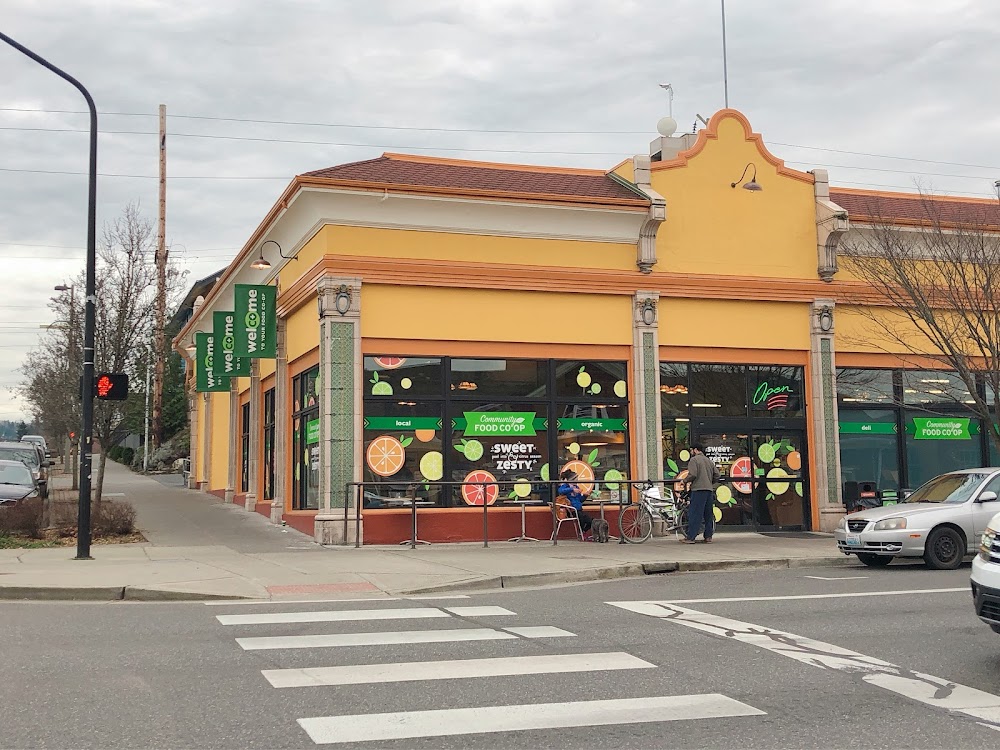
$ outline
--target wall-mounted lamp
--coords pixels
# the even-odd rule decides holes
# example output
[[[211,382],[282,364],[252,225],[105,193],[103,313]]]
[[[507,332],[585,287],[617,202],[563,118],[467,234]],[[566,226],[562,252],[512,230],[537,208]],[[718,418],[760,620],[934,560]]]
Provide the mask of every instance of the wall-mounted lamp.
[[[346,285],[341,285],[338,289],[334,301],[334,306],[337,312],[344,317],[350,309],[352,301],[352,293],[350,287]]]
[[[259,252],[259,257],[251,263],[251,268],[257,270],[266,270],[271,268],[271,264],[263,256],[263,247],[268,244],[275,244],[278,249],[279,256],[284,259],[297,259],[297,255],[289,256],[284,256],[280,244],[273,240],[267,240],[260,245]]]
[[[827,333],[831,331],[833,327],[833,310],[828,305],[819,310],[818,315],[819,325],[822,332]]]
[[[741,176],[738,181],[731,183],[731,187],[733,188],[742,183],[742,187],[746,190],[755,192],[763,190],[762,186],[756,181],[756,167],[754,163],[750,162],[745,167]],[[747,172],[752,168],[753,172],[749,180],[744,183],[743,181],[747,174]]]

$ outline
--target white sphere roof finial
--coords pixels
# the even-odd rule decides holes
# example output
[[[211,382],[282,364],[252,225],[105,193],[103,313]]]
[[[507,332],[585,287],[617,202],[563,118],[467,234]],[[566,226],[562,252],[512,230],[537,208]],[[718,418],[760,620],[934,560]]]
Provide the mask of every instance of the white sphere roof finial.
[[[676,131],[678,126],[676,121],[673,117],[667,116],[660,119],[657,124],[657,130],[661,137],[671,137]]]

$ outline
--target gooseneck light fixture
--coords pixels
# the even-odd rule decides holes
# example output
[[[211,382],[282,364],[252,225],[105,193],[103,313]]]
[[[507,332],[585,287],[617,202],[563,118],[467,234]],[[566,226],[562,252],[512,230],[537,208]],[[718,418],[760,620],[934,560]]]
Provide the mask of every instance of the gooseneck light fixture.
[[[746,190],[754,192],[762,191],[763,189],[761,185],[756,181],[756,168],[755,163],[751,162],[746,165],[740,178],[735,182],[731,183],[731,188],[736,188],[738,184],[742,183],[742,187]],[[743,182],[748,172],[752,167],[753,172],[749,180],[745,182]]]
[[[258,258],[251,263],[251,268],[257,270],[266,270],[271,268],[271,264],[263,256],[263,247],[268,244],[274,244],[278,249],[278,253],[280,257],[287,260],[292,259],[296,259],[297,255],[289,256],[284,256],[282,249],[279,243],[273,240],[267,240],[260,245]]]

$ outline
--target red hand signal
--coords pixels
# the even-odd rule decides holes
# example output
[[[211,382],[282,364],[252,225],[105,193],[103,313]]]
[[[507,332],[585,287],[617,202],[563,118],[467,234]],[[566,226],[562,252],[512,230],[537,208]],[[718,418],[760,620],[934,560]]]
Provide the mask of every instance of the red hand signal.
[[[102,375],[97,382],[97,390],[98,396],[102,398],[106,397],[111,390],[113,385],[112,381],[107,375]]]

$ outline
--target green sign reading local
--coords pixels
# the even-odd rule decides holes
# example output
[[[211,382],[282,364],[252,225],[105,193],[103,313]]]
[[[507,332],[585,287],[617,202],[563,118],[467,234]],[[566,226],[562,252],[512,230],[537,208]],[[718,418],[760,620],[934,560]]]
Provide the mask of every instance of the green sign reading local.
[[[364,428],[383,431],[401,430],[405,431],[426,430],[440,430],[442,426],[442,419],[434,417],[364,417]]]
[[[310,421],[306,422],[306,438],[305,440],[306,444],[314,444],[320,441],[320,419],[315,419]]]
[[[535,412],[465,412],[463,429],[465,437],[474,436],[535,436]]]
[[[874,423],[852,422],[839,422],[839,430],[841,434],[867,434],[890,435],[897,434],[897,427],[895,423]]]
[[[276,341],[277,327],[276,304],[276,287],[269,285],[257,285],[235,284],[234,289],[234,303],[236,324],[235,329],[234,352],[236,356],[254,359],[276,359]]]
[[[617,432],[624,431],[627,426],[626,420],[622,419],[596,418],[561,418],[557,420],[557,429],[571,431],[594,431]]]
[[[915,440],[971,440],[970,418],[951,418],[937,417],[935,418],[912,418],[912,428],[908,428],[907,432],[912,432]]]
[[[245,377],[251,375],[251,363],[249,359],[237,357],[234,352],[236,318],[234,312],[224,312],[216,311],[213,315],[214,326],[213,332],[216,350],[213,362],[213,372],[216,376],[235,377]]]
[[[209,392],[228,391],[230,387],[230,378],[216,376],[213,372],[213,361],[215,353],[215,347],[213,335],[208,333],[199,332],[195,334],[196,355],[195,368],[197,392]]]

